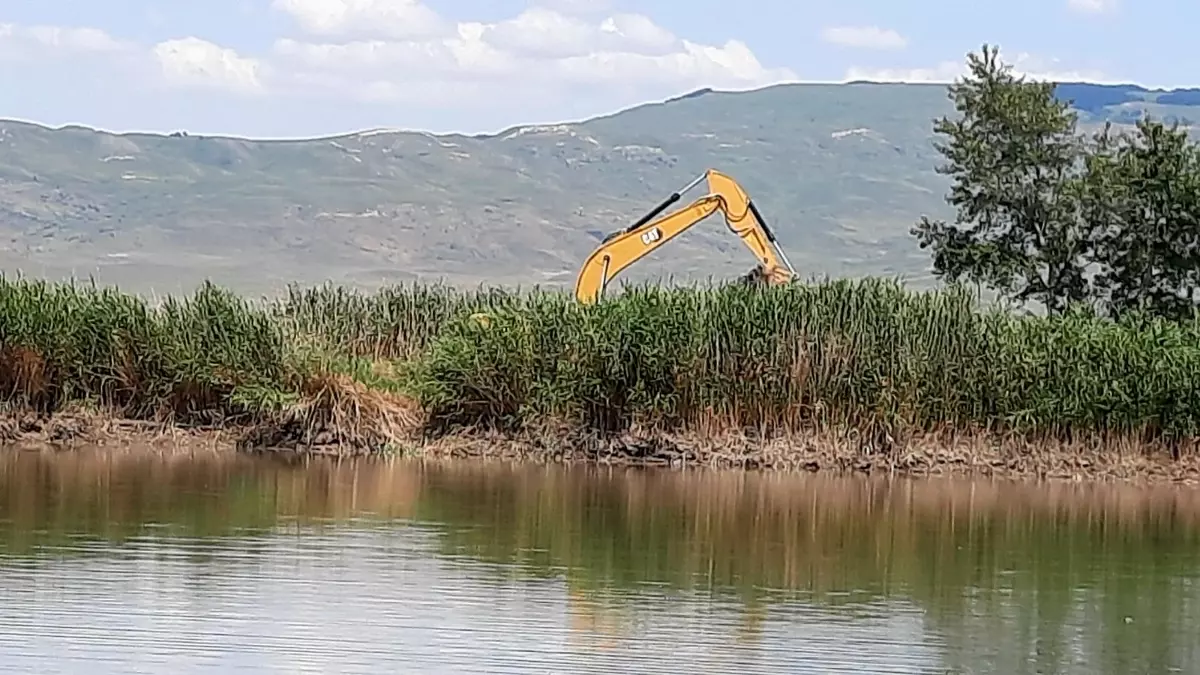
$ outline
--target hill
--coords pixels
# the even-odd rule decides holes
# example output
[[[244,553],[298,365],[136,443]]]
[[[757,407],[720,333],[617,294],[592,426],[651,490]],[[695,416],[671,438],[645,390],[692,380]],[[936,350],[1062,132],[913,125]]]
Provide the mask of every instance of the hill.
[[[947,182],[933,170],[941,160],[932,147],[931,120],[951,110],[942,85],[853,83],[782,85],[740,94],[705,91],[580,122],[520,127],[489,135],[438,135],[408,131],[377,130],[322,139],[273,141],[187,135],[112,134],[79,127],[50,128],[16,121],[0,121],[0,269],[53,278],[76,275],[138,291],[172,292],[191,288],[206,277],[250,293],[272,292],[288,282],[334,282],[366,287],[414,279],[444,278],[452,283],[570,284],[580,263],[607,232],[623,227],[710,165],[734,175],[751,193],[803,275],[904,275],[924,285],[928,260],[908,236],[908,227],[923,214],[950,215],[943,201]],[[751,255],[713,218],[631,270],[624,278],[734,276],[754,265]],[[1090,122],[1129,122],[1147,112],[1188,122],[1200,112],[1200,90],[1150,91],[1133,86],[1060,85]]]

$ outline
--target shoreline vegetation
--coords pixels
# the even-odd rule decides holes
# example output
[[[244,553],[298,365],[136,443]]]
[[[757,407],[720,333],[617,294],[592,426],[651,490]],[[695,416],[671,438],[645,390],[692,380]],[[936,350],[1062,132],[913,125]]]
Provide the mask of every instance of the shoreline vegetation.
[[[157,306],[115,289],[0,278],[0,443],[20,444],[217,443],[252,451],[364,453],[821,471],[884,471],[905,474],[963,473],[1029,477],[1198,481],[1200,473],[1195,437],[1200,421],[1200,322],[1129,316],[1114,320],[1081,310],[1046,317],[979,308],[961,288],[916,292],[882,280],[838,281],[761,289],[734,284],[671,288],[631,287],[593,306],[578,304],[567,294],[547,291],[456,290],[440,286],[402,286],[367,294],[334,287],[294,288],[282,299],[254,303],[208,283],[189,297],[166,299]]]
[[[0,278],[0,442],[116,440],[166,433],[259,448],[595,461],[752,468],[1200,481],[1200,183],[1200,148],[1181,127],[1142,119],[1132,131],[1080,133],[1075,112],[1055,97],[1053,83],[1025,81],[987,45],[967,61],[969,74],[947,89],[958,115],[933,121],[954,221],[923,218],[910,231],[947,289],[917,293],[878,278],[763,288],[738,284],[676,288],[634,287],[595,305],[582,305],[565,293],[405,286],[366,295],[332,287],[290,290],[288,297],[256,305],[208,283],[188,298],[169,298],[158,307],[116,291]],[[979,308],[958,281],[986,287],[1004,301],[1042,306],[1044,317]]]

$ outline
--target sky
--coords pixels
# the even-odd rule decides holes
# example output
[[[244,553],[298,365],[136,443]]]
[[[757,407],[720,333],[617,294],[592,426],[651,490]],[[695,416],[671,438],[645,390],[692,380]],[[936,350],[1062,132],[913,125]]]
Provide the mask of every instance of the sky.
[[[305,137],[376,128],[418,129],[439,132],[494,132],[515,125],[581,119],[707,87],[736,91],[795,81],[949,81],[961,73],[967,53],[993,43],[1018,71],[1037,78],[1135,83],[1158,87],[1196,86],[1190,26],[1200,23],[1200,3],[1190,0],[903,0],[271,0],[0,0],[0,116],[54,125],[79,124],[115,131],[176,131],[258,137]]]

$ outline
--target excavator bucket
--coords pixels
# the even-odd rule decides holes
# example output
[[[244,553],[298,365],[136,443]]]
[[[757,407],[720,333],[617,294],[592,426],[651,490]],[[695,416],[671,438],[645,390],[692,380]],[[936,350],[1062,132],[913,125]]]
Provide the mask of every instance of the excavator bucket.
[[[768,278],[763,267],[759,264],[738,278],[739,284],[750,286],[765,286],[768,282]]]
[[[769,271],[763,265],[757,265],[745,274],[738,278],[740,284],[763,287],[783,285],[796,280],[795,278],[787,269],[779,267]]]

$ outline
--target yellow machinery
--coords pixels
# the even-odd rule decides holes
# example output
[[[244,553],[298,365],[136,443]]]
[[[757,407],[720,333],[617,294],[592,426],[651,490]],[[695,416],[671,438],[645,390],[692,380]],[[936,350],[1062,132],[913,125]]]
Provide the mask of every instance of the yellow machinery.
[[[575,288],[576,299],[584,303],[592,303],[600,298],[609,282],[626,268],[717,211],[722,211],[728,228],[758,257],[760,278],[772,285],[787,283],[795,276],[795,271],[756,207],[738,183],[731,177],[711,169],[664,201],[628,228],[610,235],[586,260],[578,275]],[[654,219],[689,191],[706,180],[709,193],[684,208],[656,220]]]

